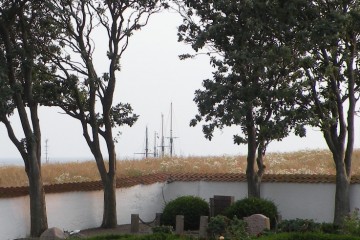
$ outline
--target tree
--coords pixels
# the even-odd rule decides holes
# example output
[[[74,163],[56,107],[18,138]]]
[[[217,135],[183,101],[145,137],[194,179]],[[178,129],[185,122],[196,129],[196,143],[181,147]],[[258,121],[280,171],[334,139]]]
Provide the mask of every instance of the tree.
[[[341,224],[343,219],[350,211],[350,200],[349,195],[351,176],[351,166],[354,143],[354,119],[356,104],[359,98],[360,83],[359,78],[359,53],[358,46],[360,38],[360,1],[297,1],[293,1],[281,1],[284,13],[280,15],[288,25],[286,33],[289,37],[288,45],[292,48],[296,56],[294,60],[299,62],[299,66],[302,72],[302,103],[307,109],[302,113],[307,115],[307,124],[319,128],[322,132],[325,140],[332,154],[336,170],[336,182],[335,205],[334,224]]]
[[[48,227],[45,200],[45,196],[41,173],[41,132],[38,114],[39,101],[42,97],[37,90],[39,86],[44,80],[44,73],[52,71],[47,67],[42,55],[43,46],[49,46],[55,33],[48,15],[44,4],[40,1],[32,1],[28,0],[18,1],[3,1],[0,5],[0,121],[5,125],[9,137],[21,155],[25,165],[25,169],[29,182],[30,209],[31,225],[31,236],[37,237]],[[23,138],[19,137],[17,132],[13,128],[10,117],[13,115],[15,110],[21,123]]]
[[[117,0],[113,1],[83,0],[73,1],[67,0],[54,1],[55,7],[53,13],[59,28],[62,29],[63,35],[58,39],[58,43],[62,48],[62,54],[49,54],[49,58],[58,66],[58,81],[44,85],[43,91],[48,93],[47,105],[60,107],[70,116],[78,120],[81,124],[84,137],[95,159],[104,189],[104,207],[102,227],[107,228],[117,227],[116,196],[116,164],[115,139],[112,128],[126,124],[132,126],[139,116],[132,113],[131,105],[120,103],[113,107],[113,102],[115,87],[117,81],[116,72],[120,70],[120,60],[128,45],[130,37],[138,30],[147,24],[150,16],[161,9],[161,5],[158,0],[141,0],[127,1]],[[95,55],[95,42],[99,42],[99,35],[107,40],[101,40],[107,48],[103,55]],[[95,61],[98,56],[107,57],[108,61],[104,60],[101,65],[107,64],[108,68],[106,72],[99,74],[100,70]],[[108,163],[106,163],[101,147],[101,139],[105,140]]]
[[[248,196],[260,197],[260,183],[265,170],[263,160],[268,144],[274,140],[280,140],[287,136],[291,129],[295,129],[295,133],[301,136],[305,136],[305,129],[300,125],[295,113],[301,111],[301,107],[297,102],[297,91],[298,85],[296,79],[297,73],[293,64],[291,51],[285,44],[284,36],[280,35],[283,25],[276,21],[276,4],[264,0],[244,1],[220,0],[211,1],[185,0],[185,6],[178,2],[179,8],[184,20],[179,29],[179,41],[190,43],[196,52],[206,47],[210,48],[211,62],[216,70],[213,74],[213,78],[202,81],[204,89],[196,91],[194,100],[198,107],[199,113],[191,123],[193,126],[204,120],[203,130],[205,137],[211,140],[215,129],[235,125],[240,127],[242,134],[234,136],[234,143],[239,144],[247,144],[248,148],[247,157],[247,168]],[[192,57],[184,54],[183,58]]]

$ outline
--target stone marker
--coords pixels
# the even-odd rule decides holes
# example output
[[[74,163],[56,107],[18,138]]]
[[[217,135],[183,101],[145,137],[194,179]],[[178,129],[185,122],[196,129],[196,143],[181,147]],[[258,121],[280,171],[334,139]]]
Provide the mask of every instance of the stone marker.
[[[255,214],[248,217],[244,217],[244,219],[247,224],[247,229],[249,234],[252,235],[258,235],[264,231],[265,229],[269,230],[270,228],[270,222],[269,218],[261,214]]]
[[[161,224],[161,219],[162,213],[156,213],[155,221],[154,225],[155,223],[155,226],[160,226]]]
[[[176,221],[175,234],[182,235],[184,234],[184,216],[182,215],[176,215]]]
[[[139,231],[139,214],[131,214],[131,233],[138,233]]]
[[[207,231],[208,225],[208,216],[201,216],[200,219],[199,234],[199,238],[202,239],[206,239],[208,235]]]
[[[54,227],[46,230],[41,234],[40,239],[41,240],[53,240],[66,239],[67,237],[67,236],[61,229]]]

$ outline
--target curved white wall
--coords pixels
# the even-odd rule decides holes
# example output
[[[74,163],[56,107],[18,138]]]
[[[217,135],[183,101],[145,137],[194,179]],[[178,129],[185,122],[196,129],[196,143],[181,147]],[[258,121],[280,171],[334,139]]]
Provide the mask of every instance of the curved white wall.
[[[236,201],[247,196],[247,186],[245,182],[211,182],[199,181],[195,182],[185,182],[157,183],[149,185],[139,185],[128,188],[117,188],[117,206],[118,224],[129,224],[131,214],[139,214],[141,219],[145,221],[153,221],[157,212],[162,212],[165,203],[179,196],[188,195],[198,196],[206,200],[215,195],[223,195],[234,196]],[[297,218],[312,219],[318,222],[333,222],[333,215],[335,188],[334,184],[267,183],[262,183],[261,192],[263,197],[274,201],[277,205],[283,219],[293,219]],[[53,194],[47,194],[46,198],[49,227],[57,227],[67,231],[97,227],[101,225],[103,206],[103,194],[101,190],[91,192],[73,192]],[[0,198],[0,240],[11,239],[26,237],[30,234],[29,197],[17,197],[15,198]],[[351,208],[360,207],[360,184],[351,185]]]

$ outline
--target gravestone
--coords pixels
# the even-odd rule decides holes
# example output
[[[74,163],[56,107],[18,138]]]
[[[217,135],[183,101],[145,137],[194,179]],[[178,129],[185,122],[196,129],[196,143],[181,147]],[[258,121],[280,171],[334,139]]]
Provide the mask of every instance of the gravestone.
[[[269,218],[261,214],[255,214],[248,217],[244,217],[244,219],[247,224],[247,229],[249,234],[257,236],[265,230],[270,230],[270,222]]]
[[[230,205],[234,203],[234,196],[226,196],[214,195],[214,197],[212,198],[210,198],[210,216],[213,217],[224,213],[224,210],[228,208]]]
[[[138,233],[139,231],[139,214],[131,214],[131,233]]]
[[[161,221],[162,213],[156,213],[155,222],[154,221],[155,226],[160,226],[161,225]]]
[[[206,239],[208,234],[207,232],[208,224],[208,216],[201,216],[200,219],[199,234],[199,238],[202,239]]]
[[[182,215],[176,215],[176,219],[175,234],[179,235],[183,235],[184,233],[184,216]]]

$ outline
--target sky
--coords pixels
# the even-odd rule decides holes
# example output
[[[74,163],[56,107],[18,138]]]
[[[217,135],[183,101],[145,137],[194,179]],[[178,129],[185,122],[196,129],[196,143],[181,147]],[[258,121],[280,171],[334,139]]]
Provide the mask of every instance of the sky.
[[[174,145],[174,154],[178,156],[201,156],[246,155],[246,146],[233,144],[233,134],[239,133],[239,127],[233,127],[215,131],[213,140],[209,141],[204,138],[200,124],[195,127],[190,127],[189,122],[197,113],[197,108],[193,100],[195,90],[200,89],[203,79],[211,78],[212,70],[208,56],[202,55],[190,60],[179,60],[179,54],[193,53],[190,46],[177,42],[177,26],[183,21],[175,12],[163,12],[152,16],[148,25],[138,32],[130,39],[129,46],[121,60],[121,70],[117,75],[117,85],[114,102],[126,102],[131,104],[134,110],[140,117],[133,127],[122,127],[118,129],[121,133],[116,144],[117,159],[138,159],[143,157],[145,146],[145,130],[148,126],[149,138],[149,148],[153,150],[155,132],[161,135],[161,115],[164,114],[164,129],[165,145],[169,145],[168,140],[170,133],[170,105],[173,104],[173,127]],[[42,107],[39,114],[42,131],[42,154],[43,162],[79,161],[94,159],[83,137],[80,122],[66,115],[59,109]],[[307,138],[300,138],[292,135],[279,142],[272,142],[266,152],[282,152],[315,149],[326,149],[327,147],[320,131],[315,129],[308,129]],[[5,127],[0,124],[0,163],[23,164],[20,155],[7,136]],[[17,133],[21,135],[21,128],[15,114],[11,119]],[[359,121],[357,116],[356,133],[360,134]],[[358,136],[355,140],[355,147],[359,149]],[[100,57],[96,64],[103,64]],[[97,44],[102,44],[101,37]],[[161,139],[156,139],[159,146]],[[47,139],[47,151],[45,142]]]

